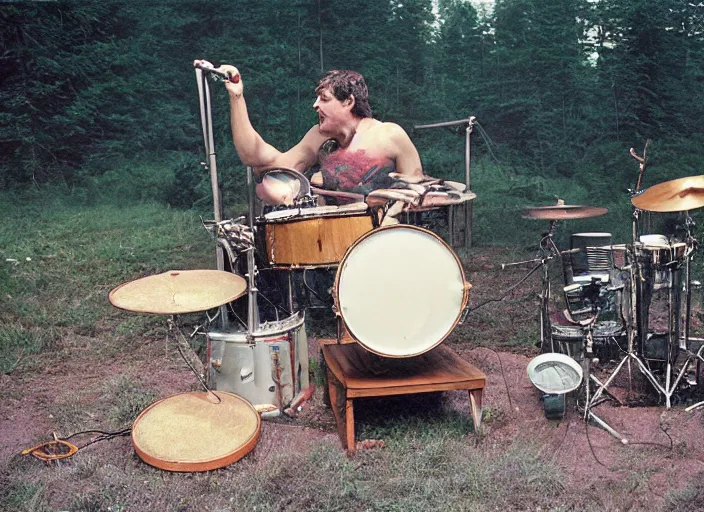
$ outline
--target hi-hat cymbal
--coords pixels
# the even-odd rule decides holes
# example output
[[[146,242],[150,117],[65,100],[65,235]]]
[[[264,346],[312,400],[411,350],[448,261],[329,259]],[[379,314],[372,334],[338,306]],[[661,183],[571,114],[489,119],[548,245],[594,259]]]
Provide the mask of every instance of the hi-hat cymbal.
[[[704,175],[687,177],[669,181],[655,185],[645,190],[640,194],[632,198],[631,202],[637,208],[648,211],[659,212],[676,212],[696,209],[704,206]]]
[[[525,210],[525,214],[521,217],[530,219],[551,220],[565,220],[594,217],[604,215],[609,211],[605,208],[577,205],[552,205],[554,206],[528,207]]]
[[[116,307],[134,312],[158,314],[179,314],[203,311],[231,302],[244,294],[247,288],[246,280],[240,276],[229,272],[214,270],[175,270],[146,277],[120,285],[109,293],[109,300]]]

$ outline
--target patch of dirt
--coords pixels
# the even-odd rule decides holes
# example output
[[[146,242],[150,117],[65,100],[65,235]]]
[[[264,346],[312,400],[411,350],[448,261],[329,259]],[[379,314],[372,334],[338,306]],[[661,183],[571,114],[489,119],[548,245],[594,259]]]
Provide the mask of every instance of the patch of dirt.
[[[565,417],[560,420],[546,420],[539,392],[531,385],[526,373],[527,364],[539,351],[528,342],[512,348],[512,340],[537,333],[537,275],[503,301],[494,303],[475,313],[445,342],[465,359],[486,373],[488,381],[484,396],[484,423],[478,449],[503,449],[519,438],[529,438],[540,447],[544,457],[552,460],[563,469],[565,478],[561,485],[576,496],[603,492],[603,507],[614,509],[649,509],[663,505],[666,492],[683,488],[704,470],[703,409],[687,412],[681,407],[627,407],[604,403],[596,409],[598,415],[628,440],[626,445],[592,423],[587,424],[577,411],[573,399],[568,399]],[[141,387],[154,391],[158,399],[198,388],[196,380],[180,359],[174,344],[167,345],[163,339],[126,340],[123,352],[107,358],[89,347],[99,346],[99,339],[89,339],[84,343],[71,343],[57,349],[61,354],[45,354],[34,357],[12,374],[0,376],[0,460],[7,461],[23,449],[50,439],[58,424],[49,411],[82,393],[95,393],[94,399],[104,393],[105,384],[119,375],[128,375]],[[250,457],[255,463],[265,461],[274,454],[310,450],[322,443],[340,445],[331,410],[322,403],[322,390],[320,386],[296,419],[281,418],[263,422],[261,438]],[[468,264],[468,276],[473,285],[472,304],[478,304],[497,295],[525,274],[526,268],[502,273],[491,262],[500,260],[501,251],[497,248]],[[115,442],[98,444],[86,449],[112,458],[134,457],[129,440],[125,438]],[[469,402],[466,392],[448,392],[445,405],[469,416]],[[318,347],[311,338],[310,353],[312,359],[318,358]],[[476,434],[468,433],[468,443]]]

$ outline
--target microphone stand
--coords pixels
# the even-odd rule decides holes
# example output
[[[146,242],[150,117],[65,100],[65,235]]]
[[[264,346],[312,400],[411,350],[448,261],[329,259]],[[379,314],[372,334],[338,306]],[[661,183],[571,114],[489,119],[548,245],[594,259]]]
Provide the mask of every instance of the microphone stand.
[[[220,200],[220,195],[218,181],[216,155],[214,147],[214,143],[209,85],[208,84],[204,72],[222,74],[212,69],[204,68],[199,64],[195,66],[196,78],[199,92],[201,120],[205,150],[207,161],[206,165],[210,174],[214,216],[216,222],[222,221],[222,210]],[[224,253],[223,248],[218,245],[216,248],[216,266],[217,270],[224,270]],[[226,306],[224,305],[220,307],[220,320],[222,328],[226,328],[228,324],[228,318]]]
[[[456,126],[466,124],[465,134],[465,184],[467,192],[471,191],[470,171],[471,157],[471,136],[476,120],[475,115],[468,118],[459,120],[414,126],[415,129],[421,129]],[[464,209],[464,244],[465,248],[471,248],[472,244],[471,235],[472,231],[473,201],[467,201],[463,203]],[[450,235],[450,245],[456,247],[454,239],[455,233],[455,221],[452,205],[449,209],[449,216],[448,220]]]

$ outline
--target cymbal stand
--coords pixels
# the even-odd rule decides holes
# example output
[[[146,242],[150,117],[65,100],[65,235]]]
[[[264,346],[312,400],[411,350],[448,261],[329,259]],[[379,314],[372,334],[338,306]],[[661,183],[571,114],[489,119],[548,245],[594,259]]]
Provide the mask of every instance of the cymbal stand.
[[[205,152],[207,159],[207,163],[203,163],[209,171],[211,180],[211,190],[213,198],[213,202],[214,218],[216,222],[222,221],[222,209],[220,199],[220,192],[218,183],[217,164],[212,124],[212,117],[209,86],[206,77],[206,73],[213,74],[220,73],[211,68],[204,68],[199,65],[195,65],[195,70],[199,94],[201,119],[204,142]],[[216,268],[219,270],[224,270],[224,253],[222,247],[216,245]],[[227,327],[227,321],[226,306],[220,306],[220,316],[223,327]]]
[[[540,342],[541,352],[557,352],[551,335],[550,324],[549,310],[551,294],[551,286],[549,278],[549,262],[561,254],[555,243],[554,237],[557,227],[557,220],[551,220],[548,232],[544,234],[540,242],[541,257],[540,260],[542,273],[541,274],[541,287],[539,299],[540,303]]]
[[[468,118],[459,120],[414,126],[415,129],[420,129],[444,127],[448,127],[466,124],[465,135],[465,185],[467,193],[471,190],[470,186],[471,170],[471,137],[475,125],[477,124],[475,116],[469,116]],[[473,205],[473,201],[467,201],[461,205],[464,213],[464,236],[462,245],[458,244],[455,238],[455,213],[452,206],[448,210],[448,227],[451,247],[461,247],[463,244],[465,248],[472,248],[472,225]]]
[[[570,317],[568,310],[564,314],[570,322],[581,327],[584,334],[583,357],[581,362],[583,373],[582,388],[583,392],[582,396],[584,401],[582,406],[578,403],[578,407],[583,408],[583,417],[585,421],[593,420],[596,423],[610,434],[620,440],[625,445],[629,441],[591,410],[602,402],[601,397],[605,389],[605,385],[600,383],[598,379],[592,375],[591,368],[593,357],[593,331],[601,309],[599,298],[602,284],[600,280],[595,280],[590,286],[592,289],[592,316],[586,319],[578,321]],[[596,383],[599,387],[595,393],[591,396],[591,386],[592,382]]]

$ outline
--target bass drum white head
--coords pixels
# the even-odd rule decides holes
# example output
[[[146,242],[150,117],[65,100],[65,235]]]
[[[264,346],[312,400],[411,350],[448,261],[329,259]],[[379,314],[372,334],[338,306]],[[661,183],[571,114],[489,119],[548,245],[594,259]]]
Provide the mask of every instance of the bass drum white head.
[[[461,263],[449,246],[437,235],[424,229],[407,225],[396,225],[373,230],[359,238],[347,251],[338,268],[335,285],[335,300],[337,309],[351,336],[369,351],[385,357],[399,358],[419,355],[437,346],[450,334],[459,321],[468,299],[470,285],[466,281]]]

